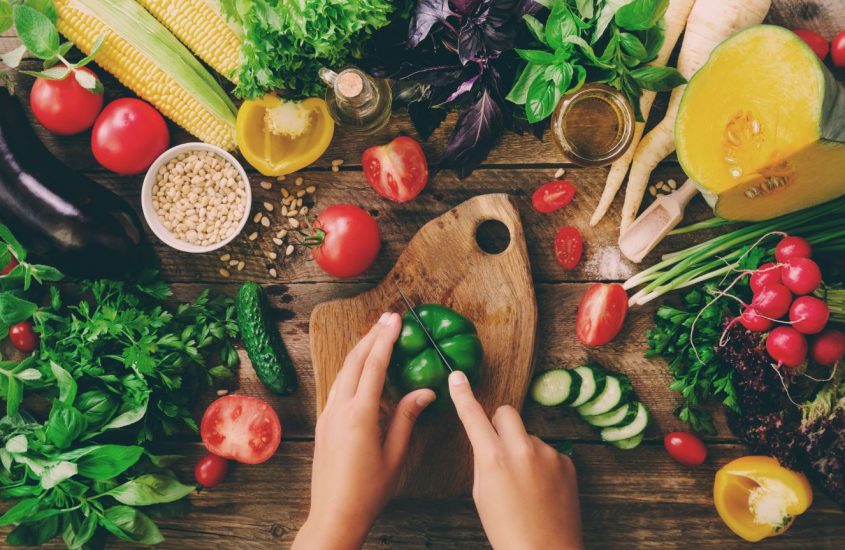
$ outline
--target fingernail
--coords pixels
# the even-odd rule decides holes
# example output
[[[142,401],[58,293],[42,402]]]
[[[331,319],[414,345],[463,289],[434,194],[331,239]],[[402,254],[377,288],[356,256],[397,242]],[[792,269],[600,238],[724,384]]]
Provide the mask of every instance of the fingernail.
[[[397,324],[399,320],[399,316],[396,314],[392,313],[388,313],[387,316],[388,317],[384,320],[384,324],[389,327],[391,327]]]
[[[456,370],[450,374],[449,379],[449,384],[453,386],[457,386],[465,384],[468,384],[468,380],[465,374],[461,370]]]
[[[416,398],[416,404],[420,407],[426,407],[430,404],[436,399],[436,395],[432,392],[425,392],[421,394]]]
[[[388,324],[387,321],[390,317],[390,313],[388,312],[384,312],[379,319],[378,324],[384,325]]]

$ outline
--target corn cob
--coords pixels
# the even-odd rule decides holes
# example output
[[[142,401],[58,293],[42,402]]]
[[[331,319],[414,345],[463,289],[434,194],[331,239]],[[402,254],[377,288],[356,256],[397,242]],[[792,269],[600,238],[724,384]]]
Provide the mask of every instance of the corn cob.
[[[89,54],[100,35],[106,38],[95,58],[96,63],[116,77],[121,83],[152,104],[163,114],[203,141],[232,151],[236,145],[235,128],[236,110],[230,99],[212,76],[174,36],[138,4],[131,0],[54,0],[58,16],[57,29],[85,53]]]
[[[214,0],[138,0],[140,4],[152,14],[184,44],[209,66],[233,82],[237,83],[237,73],[240,63],[241,38],[224,18],[220,10],[219,3]]]

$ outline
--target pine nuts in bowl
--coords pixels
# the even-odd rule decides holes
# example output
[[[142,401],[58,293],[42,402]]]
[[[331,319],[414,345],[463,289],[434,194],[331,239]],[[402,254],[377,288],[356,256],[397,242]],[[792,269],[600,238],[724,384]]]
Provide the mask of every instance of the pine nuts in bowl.
[[[221,248],[234,239],[245,226],[250,212],[252,197],[248,178],[243,168],[233,156],[216,146],[197,142],[178,145],[166,151],[151,165],[144,179],[141,198],[143,214],[148,224],[157,237],[166,244],[178,250],[193,253],[205,253]]]

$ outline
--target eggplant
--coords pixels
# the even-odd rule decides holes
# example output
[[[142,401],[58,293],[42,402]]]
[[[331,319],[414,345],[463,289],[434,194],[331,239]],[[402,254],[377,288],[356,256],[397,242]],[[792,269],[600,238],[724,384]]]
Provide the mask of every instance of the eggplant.
[[[37,136],[27,118],[20,101],[0,85],[0,221],[8,227],[27,250],[30,258],[55,267],[67,275],[83,278],[116,278],[132,272],[137,267],[143,235],[140,220],[129,204],[119,196],[88,178],[72,170],[52,155]]]

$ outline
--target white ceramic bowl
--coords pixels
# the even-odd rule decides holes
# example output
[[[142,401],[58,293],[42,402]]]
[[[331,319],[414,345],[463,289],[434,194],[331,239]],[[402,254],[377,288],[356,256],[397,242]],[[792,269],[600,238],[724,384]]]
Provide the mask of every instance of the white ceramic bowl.
[[[231,242],[243,229],[250,215],[252,196],[248,177],[243,167],[231,154],[216,146],[199,142],[192,142],[178,145],[169,149],[160,155],[149,168],[143,182],[141,194],[142,210],[147,223],[155,235],[163,242],[173,248],[184,252],[195,253],[204,253],[216,250]],[[192,244],[177,238],[164,226],[152,203],[152,190],[156,181],[156,175],[161,167],[180,154],[195,151],[207,151],[217,154],[234,166],[245,189],[245,202],[244,215],[231,235],[220,242],[204,246]]]

